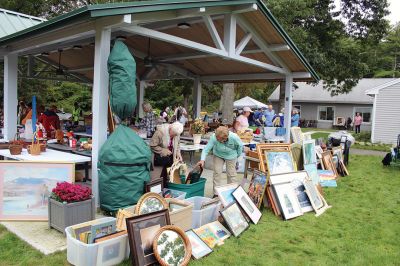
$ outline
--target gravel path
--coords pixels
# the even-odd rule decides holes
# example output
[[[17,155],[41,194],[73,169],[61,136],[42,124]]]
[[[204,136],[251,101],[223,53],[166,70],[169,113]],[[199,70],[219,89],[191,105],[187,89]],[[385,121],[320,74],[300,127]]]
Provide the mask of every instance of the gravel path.
[[[358,149],[352,148],[350,150],[350,155],[354,154],[359,155],[370,155],[379,156],[383,158],[387,153],[387,152],[371,150]]]

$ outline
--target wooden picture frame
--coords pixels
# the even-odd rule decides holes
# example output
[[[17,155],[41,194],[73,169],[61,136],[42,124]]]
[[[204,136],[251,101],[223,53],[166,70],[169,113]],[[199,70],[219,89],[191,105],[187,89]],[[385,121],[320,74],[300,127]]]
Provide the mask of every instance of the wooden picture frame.
[[[263,199],[263,195],[265,194],[267,188],[268,182],[268,177],[267,173],[261,171],[255,170],[254,169],[252,178],[250,182],[248,193],[247,193],[253,202],[257,207],[259,209],[261,208]]]
[[[169,205],[168,204],[164,198],[158,194],[153,192],[148,192],[141,197],[138,202],[135,209],[135,215],[140,215],[149,213],[162,210],[163,209],[168,209]]]
[[[164,187],[164,183],[162,179],[161,178],[157,178],[157,179],[152,180],[148,182],[145,182],[145,193],[152,192],[162,195]]]
[[[116,216],[116,229],[119,231],[123,231],[127,230],[126,225],[126,218],[129,218],[134,216],[135,215],[134,213],[124,209],[119,209]]]
[[[260,161],[259,165],[259,169],[263,172],[267,173],[268,177],[270,173],[267,172],[267,168],[266,163],[264,152],[267,151],[291,151],[291,145],[286,143],[265,143],[261,144],[257,144],[256,148],[257,150],[258,157]],[[271,185],[268,184],[266,190],[267,197],[266,197],[270,202],[270,206],[275,215],[278,216],[280,215],[280,211],[277,205],[277,201],[273,202],[273,197],[271,193],[272,190],[267,188]]]
[[[169,231],[176,234],[179,238],[180,237],[184,246],[185,253],[182,260],[177,261],[177,265],[188,265],[192,255],[192,250],[191,243],[189,239],[186,235],[184,231],[178,227],[173,225],[167,225],[158,230],[153,242],[153,250],[156,258],[158,262],[161,266],[170,266],[170,263],[164,261],[162,257],[164,252],[160,251],[160,245],[164,245],[165,241],[161,243],[162,240],[165,239],[164,236],[168,236]],[[171,247],[170,243],[175,244],[176,240],[168,243],[163,247],[170,249]],[[178,253],[174,250],[170,253],[174,254]],[[170,251],[165,254],[167,256]]]
[[[67,162],[54,162],[12,161],[0,161],[0,221],[48,221],[48,199],[51,195],[53,189],[56,187],[57,183],[64,182],[74,183],[75,179],[75,164]]]
[[[302,142],[304,138],[303,139],[303,134],[300,127],[291,127],[290,132],[291,130],[291,138],[293,143],[302,144]]]
[[[296,166],[294,162],[294,160],[290,151],[264,151],[267,163],[268,172],[270,176],[273,175],[277,174],[295,172],[296,170]],[[278,165],[281,166],[281,163],[277,163],[276,160],[278,160],[287,164],[285,169],[281,168],[277,168]]]
[[[331,170],[335,175],[337,179],[338,177],[338,175],[337,170],[333,162],[332,155],[333,154],[329,151],[325,151],[322,155],[322,162],[324,165],[325,170]]]
[[[127,230],[122,230],[124,231],[119,231],[108,235],[97,238],[94,239],[94,243],[100,243],[104,241],[105,241],[121,236],[128,234]]]
[[[132,217],[126,219],[128,235],[132,265],[151,265],[157,262],[156,258],[153,251],[153,241],[155,236],[160,228],[167,225],[170,225],[170,218],[168,208],[163,210],[159,211],[137,216]]]
[[[330,206],[329,206],[324,198],[317,188],[312,182],[311,180],[307,179],[303,181],[306,193],[308,195],[315,212],[317,217],[323,213],[328,209],[332,207]]]
[[[217,197],[210,200],[211,201],[203,202],[200,208],[200,210],[202,210],[208,208],[208,207],[216,205],[221,204],[221,202],[219,198],[220,197]]]

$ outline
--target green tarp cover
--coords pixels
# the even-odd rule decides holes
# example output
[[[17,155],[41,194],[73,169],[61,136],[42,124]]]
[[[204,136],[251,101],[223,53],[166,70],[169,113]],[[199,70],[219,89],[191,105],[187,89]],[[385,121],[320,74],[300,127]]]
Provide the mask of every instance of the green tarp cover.
[[[139,199],[142,195],[144,190],[144,183],[150,181],[150,173],[151,151],[148,145],[130,128],[120,124],[101,148],[99,156],[98,168],[99,174],[99,187],[100,205],[103,210],[113,212],[119,209],[136,204]]]
[[[137,103],[136,86],[135,82],[136,80],[136,63],[127,46],[122,41],[116,41],[108,59],[108,67],[110,86],[110,103],[112,111],[122,120],[132,116],[132,115]]]

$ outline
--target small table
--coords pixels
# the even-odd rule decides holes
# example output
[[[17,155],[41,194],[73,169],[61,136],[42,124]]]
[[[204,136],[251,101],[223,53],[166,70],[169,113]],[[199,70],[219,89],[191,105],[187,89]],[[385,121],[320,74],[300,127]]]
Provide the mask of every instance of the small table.
[[[22,161],[45,162],[67,162],[79,164],[84,164],[85,170],[85,181],[88,180],[89,172],[89,162],[91,162],[91,158],[86,156],[79,155],[68,152],[63,152],[55,150],[49,149],[39,155],[30,155],[26,149],[23,149],[21,155],[11,155],[9,149],[0,150],[0,156],[4,158],[9,158],[15,160]]]
[[[203,150],[204,149],[206,145],[198,144],[199,145],[187,144],[182,144],[181,142],[180,146],[180,150],[189,153],[189,159],[191,164],[193,165],[193,156],[195,151]]]

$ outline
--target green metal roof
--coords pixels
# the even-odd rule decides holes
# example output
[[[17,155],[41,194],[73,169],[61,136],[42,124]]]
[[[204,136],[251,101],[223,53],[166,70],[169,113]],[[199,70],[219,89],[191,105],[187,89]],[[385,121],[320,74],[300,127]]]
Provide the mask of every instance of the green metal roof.
[[[14,12],[9,10],[3,9],[0,8],[0,38],[2,38],[6,36],[25,29],[29,28],[45,21],[47,20],[41,18],[35,17],[20,13]]]
[[[26,29],[0,38],[0,46],[6,45],[17,40],[56,28],[65,26],[69,23],[83,19],[88,19],[109,16],[150,12],[164,11],[182,9],[206,7],[225,6],[230,6],[244,4],[257,4],[260,10],[266,17],[280,34],[307,69],[315,80],[320,80],[319,76],[311,66],[303,55],[266,6],[262,0],[205,0],[201,1],[197,0],[156,0],[152,1],[145,1],[127,2],[91,5],[83,7]]]

